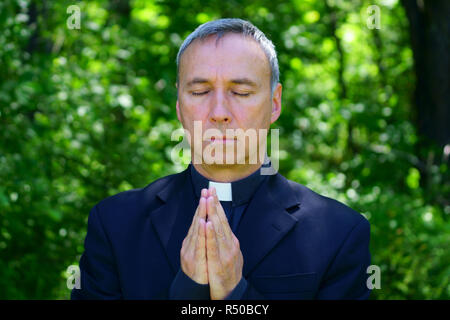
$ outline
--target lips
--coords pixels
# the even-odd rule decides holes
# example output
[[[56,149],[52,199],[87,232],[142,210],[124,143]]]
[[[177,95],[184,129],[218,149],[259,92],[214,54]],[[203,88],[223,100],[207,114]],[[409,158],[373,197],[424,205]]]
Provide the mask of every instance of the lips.
[[[221,138],[219,137],[211,137],[211,141],[213,142],[217,140],[218,142],[223,141],[221,142],[234,141],[236,140],[236,137],[226,137],[226,136]]]

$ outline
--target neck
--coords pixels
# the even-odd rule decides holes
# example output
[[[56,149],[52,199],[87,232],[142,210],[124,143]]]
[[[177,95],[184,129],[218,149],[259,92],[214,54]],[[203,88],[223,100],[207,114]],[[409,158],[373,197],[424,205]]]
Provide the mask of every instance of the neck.
[[[231,182],[242,179],[250,175],[260,168],[262,164],[261,163],[253,164],[220,165],[194,164],[193,162],[193,165],[198,172],[205,177],[210,180],[218,182]]]

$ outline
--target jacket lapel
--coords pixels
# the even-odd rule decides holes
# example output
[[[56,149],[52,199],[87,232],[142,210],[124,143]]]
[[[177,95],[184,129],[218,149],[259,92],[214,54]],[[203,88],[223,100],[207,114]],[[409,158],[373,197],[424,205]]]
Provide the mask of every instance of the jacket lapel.
[[[180,267],[180,252],[183,240],[186,236],[190,226],[197,207],[188,169],[178,174],[176,178],[172,180],[171,184],[159,192],[157,195],[164,204],[150,213],[152,223],[157,233],[166,252],[167,257],[175,274],[177,273]]]
[[[244,259],[243,277],[247,277],[248,275],[264,257],[294,226],[298,220],[286,210],[299,205],[299,202],[294,192],[285,178],[281,175],[277,173],[276,175],[269,176],[267,181],[258,189],[248,206],[237,228],[236,233]]]

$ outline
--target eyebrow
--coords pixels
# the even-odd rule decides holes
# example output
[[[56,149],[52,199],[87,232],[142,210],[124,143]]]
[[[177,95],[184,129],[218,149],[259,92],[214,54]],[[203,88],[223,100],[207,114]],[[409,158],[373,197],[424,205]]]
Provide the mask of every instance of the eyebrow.
[[[188,82],[187,85],[187,86],[191,86],[195,84],[199,84],[208,83],[209,81],[207,79],[203,78],[194,78],[194,79]]]
[[[253,87],[257,87],[259,86],[255,82],[248,78],[238,78],[236,79],[232,79],[230,82],[234,84],[243,84],[248,85]],[[187,86],[191,86],[195,84],[200,84],[209,83],[210,81],[204,78],[195,78],[193,79],[187,83]]]
[[[231,80],[232,83],[237,84],[243,84],[248,85],[254,87],[258,87],[258,86],[255,82],[248,78],[237,78],[239,79],[235,79]]]

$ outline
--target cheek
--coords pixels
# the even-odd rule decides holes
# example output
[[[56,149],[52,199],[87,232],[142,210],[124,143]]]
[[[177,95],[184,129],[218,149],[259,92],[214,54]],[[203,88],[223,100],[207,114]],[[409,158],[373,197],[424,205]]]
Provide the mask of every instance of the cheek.
[[[270,124],[271,113],[270,112],[270,107],[265,104],[252,104],[254,105],[249,105],[244,108],[240,107],[235,109],[235,114],[237,119],[239,119],[240,125],[244,126],[247,128],[267,128]]]
[[[199,138],[195,136],[195,132],[200,128],[203,132],[206,127],[205,125],[207,121],[208,114],[205,112],[206,108],[203,108],[197,104],[185,104],[187,103],[181,104],[180,102],[180,110],[183,126],[184,128],[188,130],[191,135],[194,139]]]
[[[180,109],[182,113],[185,120],[185,121],[204,120],[207,115],[207,108],[206,108],[198,103],[193,103],[192,101],[186,100],[182,103],[180,103]]]

